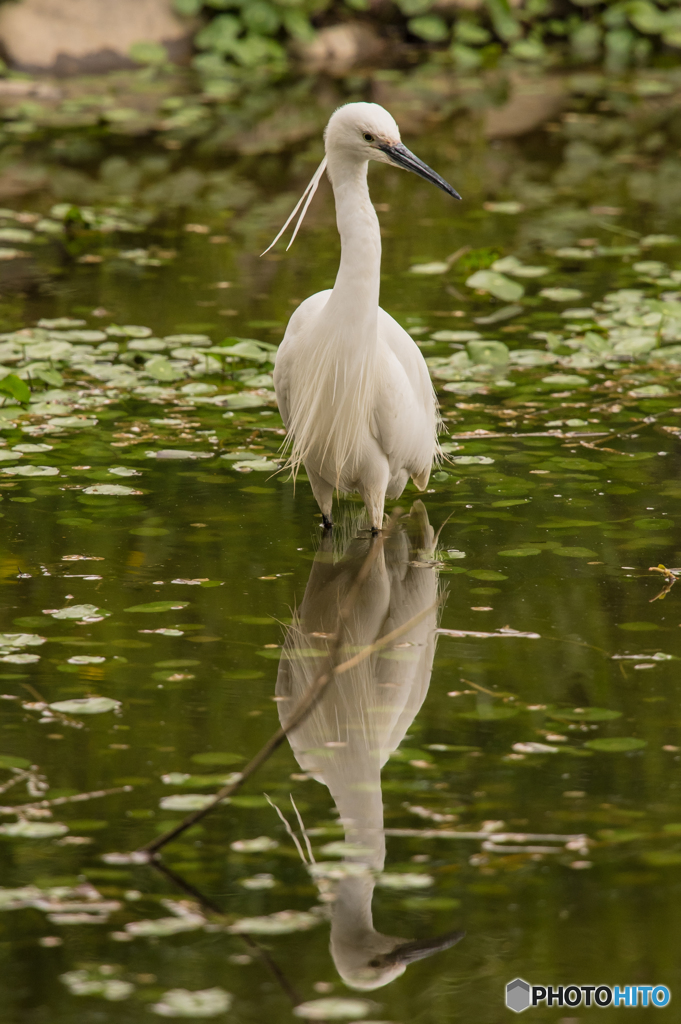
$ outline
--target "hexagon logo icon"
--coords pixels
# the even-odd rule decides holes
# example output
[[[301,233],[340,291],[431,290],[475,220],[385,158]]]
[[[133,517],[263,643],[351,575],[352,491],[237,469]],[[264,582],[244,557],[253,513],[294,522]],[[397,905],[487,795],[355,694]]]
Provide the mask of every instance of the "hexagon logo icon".
[[[522,979],[518,978],[508,983],[506,987],[506,1006],[514,1012],[519,1013],[525,1010],[529,1007],[531,1002],[530,993],[530,985]]]

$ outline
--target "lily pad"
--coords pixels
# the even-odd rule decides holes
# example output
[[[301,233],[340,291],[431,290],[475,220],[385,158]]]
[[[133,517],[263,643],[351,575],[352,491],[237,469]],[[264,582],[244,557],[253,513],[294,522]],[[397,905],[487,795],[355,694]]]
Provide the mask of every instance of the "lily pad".
[[[275,840],[265,836],[262,836],[251,839],[239,840],[233,841],[230,845],[231,849],[240,853],[255,853],[268,852],[278,847],[279,843]]]
[[[88,487],[83,490],[83,494],[97,495],[120,496],[138,495],[143,492],[123,485],[113,484],[97,484]]]
[[[588,741],[583,746],[596,751],[607,752],[627,752],[641,749],[648,745],[646,741],[641,739],[630,737],[612,737],[608,738],[601,738]]]
[[[0,825],[0,835],[23,838],[51,838],[64,835],[69,831],[69,827],[63,823],[57,822],[36,822],[24,820],[9,824]]]
[[[562,557],[581,558],[587,557],[596,558],[598,553],[583,547],[559,547],[551,549],[553,554],[564,556]]]
[[[622,712],[613,710],[595,707],[590,707],[574,709],[561,709],[549,706],[545,712],[549,718],[561,721],[571,721],[600,722],[618,719],[622,716]]]
[[[67,606],[61,609],[43,611],[47,614],[56,619],[85,619],[97,616],[98,617],[111,615],[110,613],[91,604],[80,604]]]
[[[136,937],[161,937],[196,930],[204,926],[206,921],[202,915],[185,913],[181,916],[177,916],[128,922],[125,927],[127,933]]]
[[[163,459],[170,460],[192,460],[212,458],[213,452],[205,452],[188,450],[168,449],[163,449],[158,451],[148,451],[144,454],[149,458]]]
[[[357,1020],[367,1015],[373,1008],[373,1004],[365,1000],[356,998],[334,997],[328,997],[301,1003],[294,1007],[293,1014],[298,1017],[309,1020],[325,1021],[336,1020]]]
[[[202,794],[188,794],[176,794],[162,798],[159,804],[160,808],[166,810],[187,811],[200,810],[209,805],[213,800],[213,796]]]
[[[485,291],[506,302],[515,302],[525,294],[523,286],[500,273],[490,270],[480,270],[469,277],[465,282],[468,287]]]
[[[8,475],[28,477],[51,477],[59,475],[59,471],[56,467],[48,466],[23,465],[14,467],[3,467],[0,472]]]
[[[468,570],[466,574],[477,580],[494,581],[500,581],[507,580],[509,577],[495,570],[486,570],[482,569],[480,570]]]
[[[79,698],[56,702],[49,705],[52,710],[68,714],[99,714],[113,710],[121,706],[121,702],[112,698],[102,697],[90,697],[86,698]]]
[[[270,935],[288,934],[301,931],[307,931],[321,923],[321,918],[317,915],[303,911],[284,910],[270,915],[240,919],[228,928],[229,932],[237,934]]]
[[[231,994],[218,987],[210,989],[191,991],[184,989],[175,989],[165,992],[159,1001],[151,1005],[150,1010],[157,1015],[172,1018],[208,1018],[217,1016],[228,1011],[232,1003],[232,998]]]
[[[0,768],[4,768],[8,769],[13,768],[18,768],[20,769],[29,767],[31,762],[25,758],[12,755],[0,754]]]
[[[481,455],[464,455],[451,457],[452,462],[458,465],[488,465],[495,462],[494,458]]]
[[[125,609],[126,612],[137,613],[151,613],[182,609],[188,606],[190,602],[184,601],[159,601],[146,604],[131,606]]]
[[[584,386],[588,384],[587,378],[572,374],[555,373],[542,378],[543,383],[564,387]]]
[[[505,557],[526,557],[540,554],[542,549],[528,546],[529,547],[502,550],[498,552],[499,555]]]
[[[421,889],[431,887],[434,883],[434,878],[430,875],[426,874],[403,872],[395,872],[391,873],[381,873],[377,878],[376,883],[379,887],[396,890],[415,889]]]
[[[247,392],[240,392],[242,393],[227,396],[227,400],[225,403],[228,409],[233,410],[255,408],[266,406],[265,398],[261,396]]]

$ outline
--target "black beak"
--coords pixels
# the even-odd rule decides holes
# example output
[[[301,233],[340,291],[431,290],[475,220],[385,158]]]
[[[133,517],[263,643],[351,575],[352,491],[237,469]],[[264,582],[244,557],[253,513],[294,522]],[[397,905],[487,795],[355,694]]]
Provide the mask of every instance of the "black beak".
[[[388,156],[393,163],[422,177],[459,201],[462,197],[447,182],[403,145],[400,143],[396,145],[379,144],[378,148]]]
[[[453,931],[430,939],[406,942],[396,947],[387,954],[383,954],[373,959],[368,965],[374,968],[385,968],[401,964],[406,965],[451,947],[465,937],[466,931]]]

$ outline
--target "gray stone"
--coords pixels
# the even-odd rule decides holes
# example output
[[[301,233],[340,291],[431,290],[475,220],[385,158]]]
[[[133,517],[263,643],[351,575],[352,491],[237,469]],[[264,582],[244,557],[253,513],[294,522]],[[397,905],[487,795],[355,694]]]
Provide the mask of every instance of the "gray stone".
[[[22,0],[0,5],[0,40],[11,66],[30,72],[48,72],[59,75],[96,73],[136,66],[129,56],[130,47],[135,43],[150,42],[165,45],[170,61],[187,59],[191,53],[193,25],[173,12],[171,0]]]
[[[310,43],[298,43],[292,49],[301,62],[305,71],[312,73],[324,73],[332,77],[343,77],[353,68],[370,65],[378,61],[385,52],[386,44],[368,24],[350,22],[321,29]]]

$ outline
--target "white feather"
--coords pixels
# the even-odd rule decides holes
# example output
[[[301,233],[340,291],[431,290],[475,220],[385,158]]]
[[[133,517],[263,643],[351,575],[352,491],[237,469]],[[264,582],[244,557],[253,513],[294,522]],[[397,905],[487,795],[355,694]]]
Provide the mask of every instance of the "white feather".
[[[318,186],[319,182],[327,164],[327,158],[325,156],[315,172],[312,178],[289,217],[271,244],[261,255],[262,256],[269,252],[281,237],[292,220],[306,197],[308,197],[301,214],[297,222],[292,236],[287,247],[287,251],[291,246],[296,236]]]

